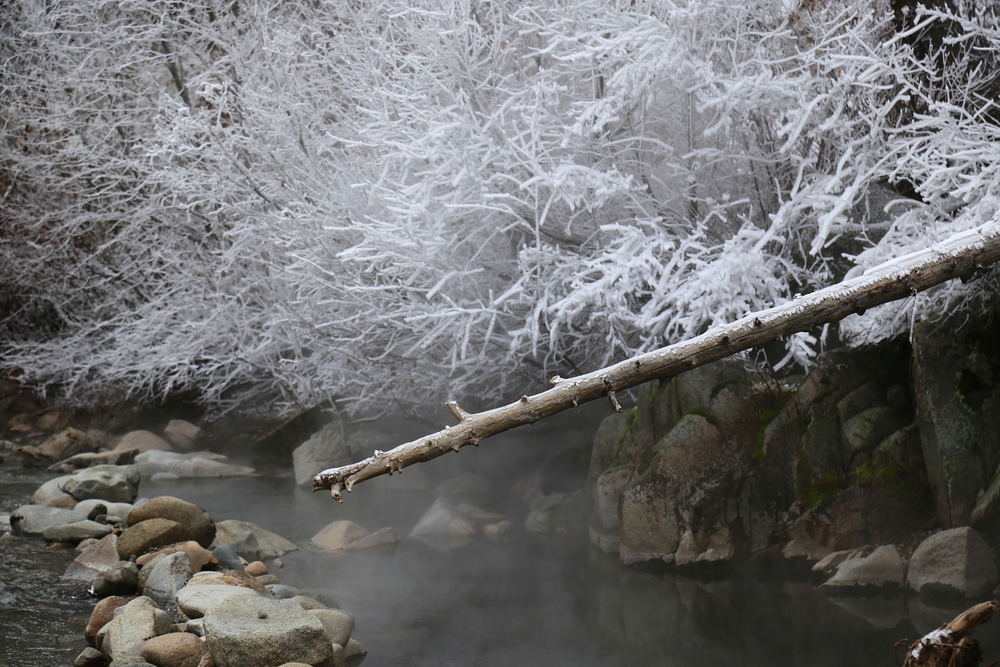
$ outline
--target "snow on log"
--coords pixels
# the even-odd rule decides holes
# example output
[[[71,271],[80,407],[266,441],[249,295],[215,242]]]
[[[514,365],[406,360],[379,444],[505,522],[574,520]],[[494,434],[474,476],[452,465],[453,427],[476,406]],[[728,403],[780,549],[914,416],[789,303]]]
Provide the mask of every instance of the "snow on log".
[[[512,404],[479,413],[468,413],[451,400],[447,404],[459,423],[432,434],[349,465],[325,470],[313,477],[314,490],[329,489],[333,498],[342,502],[341,492],[366,479],[401,471],[410,464],[426,461],[516,427],[532,423],[585,402],[608,396],[615,409],[621,410],[614,393],[656,379],[667,378],[749,348],[833,322],[875,306],[913,295],[954,278],[966,279],[984,267],[1000,261],[1000,215],[988,223],[925,249],[896,259],[869,270],[860,276],[747,316],[729,324],[717,326],[696,337],[575,378],[552,377],[553,388],[531,396],[525,395]]]
[[[982,663],[982,651],[977,640],[969,637],[979,626],[988,621],[1000,607],[1000,602],[994,600],[975,605],[948,623],[929,633],[909,646],[907,652],[903,667],[973,667]],[[899,644],[905,645],[905,640]]]

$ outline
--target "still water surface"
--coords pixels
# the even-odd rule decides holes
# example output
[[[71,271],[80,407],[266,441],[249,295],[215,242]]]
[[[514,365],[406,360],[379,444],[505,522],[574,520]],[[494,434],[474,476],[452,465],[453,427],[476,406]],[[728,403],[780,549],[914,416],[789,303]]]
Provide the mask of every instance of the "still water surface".
[[[936,608],[902,597],[829,599],[808,583],[769,575],[740,573],[724,579],[702,579],[622,567],[615,556],[599,552],[581,535],[539,535],[520,532],[504,543],[478,541],[454,551],[438,551],[418,541],[406,540],[391,554],[334,556],[305,549],[283,556],[283,568],[273,570],[283,582],[310,592],[327,591],[356,616],[356,636],[368,649],[367,667],[509,667],[513,665],[548,667],[742,666],[805,665],[815,666],[892,665],[892,645],[901,638],[914,638],[954,616],[965,604]],[[372,531],[390,525],[404,537],[434,500],[434,493],[393,489],[391,484],[361,485],[339,506],[325,494],[297,489],[288,474],[224,480],[183,480],[166,484],[143,483],[141,496],[174,495],[204,507],[217,520],[248,520],[306,546],[310,537],[331,521],[350,518]],[[46,549],[35,540],[18,540],[0,545],[0,667],[70,664],[83,646],[83,629],[94,600],[56,580],[75,553]],[[46,475],[26,472],[8,463],[0,467],[0,513],[25,502]],[[1000,654],[1000,625],[980,629],[988,661]],[[488,509],[507,509],[515,523],[524,520],[499,497]]]

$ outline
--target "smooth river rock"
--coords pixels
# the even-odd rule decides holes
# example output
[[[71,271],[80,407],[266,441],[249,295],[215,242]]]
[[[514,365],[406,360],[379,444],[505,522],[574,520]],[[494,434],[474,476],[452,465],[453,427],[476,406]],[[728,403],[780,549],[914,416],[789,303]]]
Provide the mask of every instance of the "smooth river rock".
[[[140,480],[139,470],[134,466],[119,466],[101,465],[79,471],[63,484],[63,491],[79,501],[93,498],[114,502],[132,503],[138,494],[138,488]]]
[[[193,634],[185,632],[176,632],[155,637],[146,642],[140,650],[140,656],[151,664],[161,667],[197,667],[209,652],[206,643]]]
[[[910,560],[906,586],[922,595],[974,597],[988,593],[1000,580],[994,555],[989,547],[974,529],[966,526],[942,531],[929,536],[918,546]]]
[[[216,533],[216,526],[211,516],[203,509],[193,504],[171,496],[158,496],[135,508],[129,513],[127,520],[129,527],[150,519],[159,518],[171,520],[185,526],[191,533],[193,539],[201,546],[208,547],[212,542]]]
[[[247,601],[243,598],[251,599],[256,602],[257,598],[268,599],[250,588],[220,584],[218,585],[189,585],[177,592],[176,598],[178,606],[185,615],[193,619],[202,617],[212,607],[232,598],[241,598],[240,605]]]
[[[117,663],[125,663],[140,657],[140,649],[146,641],[169,631],[171,619],[164,611],[159,609],[151,599],[140,596],[122,607],[120,612],[115,613],[114,618],[98,632],[98,648],[113,661]]]
[[[295,600],[254,599],[230,599],[214,606],[205,613],[204,627],[207,645],[217,667],[271,667],[289,662],[301,662],[318,667],[334,667],[333,648],[321,621],[307,613]]]
[[[118,544],[120,557],[125,560],[136,557],[154,549],[192,540],[192,536],[188,528],[174,521],[158,518],[153,518],[131,526],[121,533]]]
[[[75,544],[90,538],[99,539],[111,533],[114,529],[111,525],[85,520],[45,528],[42,533],[43,539],[47,542],[61,542]]]

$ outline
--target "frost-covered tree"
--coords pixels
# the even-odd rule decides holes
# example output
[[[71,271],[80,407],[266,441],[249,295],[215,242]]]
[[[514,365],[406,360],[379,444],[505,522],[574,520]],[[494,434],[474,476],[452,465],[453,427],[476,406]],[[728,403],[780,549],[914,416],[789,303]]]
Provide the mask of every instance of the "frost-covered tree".
[[[998,211],[997,148],[1000,32],[993,4],[969,0],[932,9],[846,0],[669,2],[392,0],[351,2],[19,0],[0,8],[0,115],[4,140],[0,148],[0,297],[6,307],[0,365],[86,401],[109,389],[151,399],[191,387],[220,409],[276,400],[306,404],[334,396],[353,409],[470,396],[488,400],[519,394],[553,373],[568,376],[702,332],[708,327],[784,301],[986,221]],[[839,333],[855,344],[898,335],[917,317],[938,317],[995,293],[988,277],[966,285],[951,285],[842,323]],[[822,343],[820,331],[794,336],[776,365],[807,364]]]

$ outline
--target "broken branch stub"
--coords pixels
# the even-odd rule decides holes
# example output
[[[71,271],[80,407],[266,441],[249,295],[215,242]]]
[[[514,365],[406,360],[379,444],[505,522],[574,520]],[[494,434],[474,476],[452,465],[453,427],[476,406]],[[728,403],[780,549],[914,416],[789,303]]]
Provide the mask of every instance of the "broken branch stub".
[[[606,397],[615,405],[615,393],[655,379],[665,379],[753,347],[837,320],[867,309],[920,292],[954,278],[969,276],[984,267],[1000,261],[1000,216],[993,221],[928,248],[882,264],[858,277],[716,327],[696,337],[575,378],[552,378],[553,388],[531,396],[523,396],[515,403],[479,413],[468,413],[451,400],[446,404],[460,422],[453,426],[350,465],[325,470],[314,476],[313,490],[329,489],[339,503],[344,489],[349,492],[356,483],[384,474],[398,472],[409,465],[429,460],[513,428],[531,423],[586,402]]]

